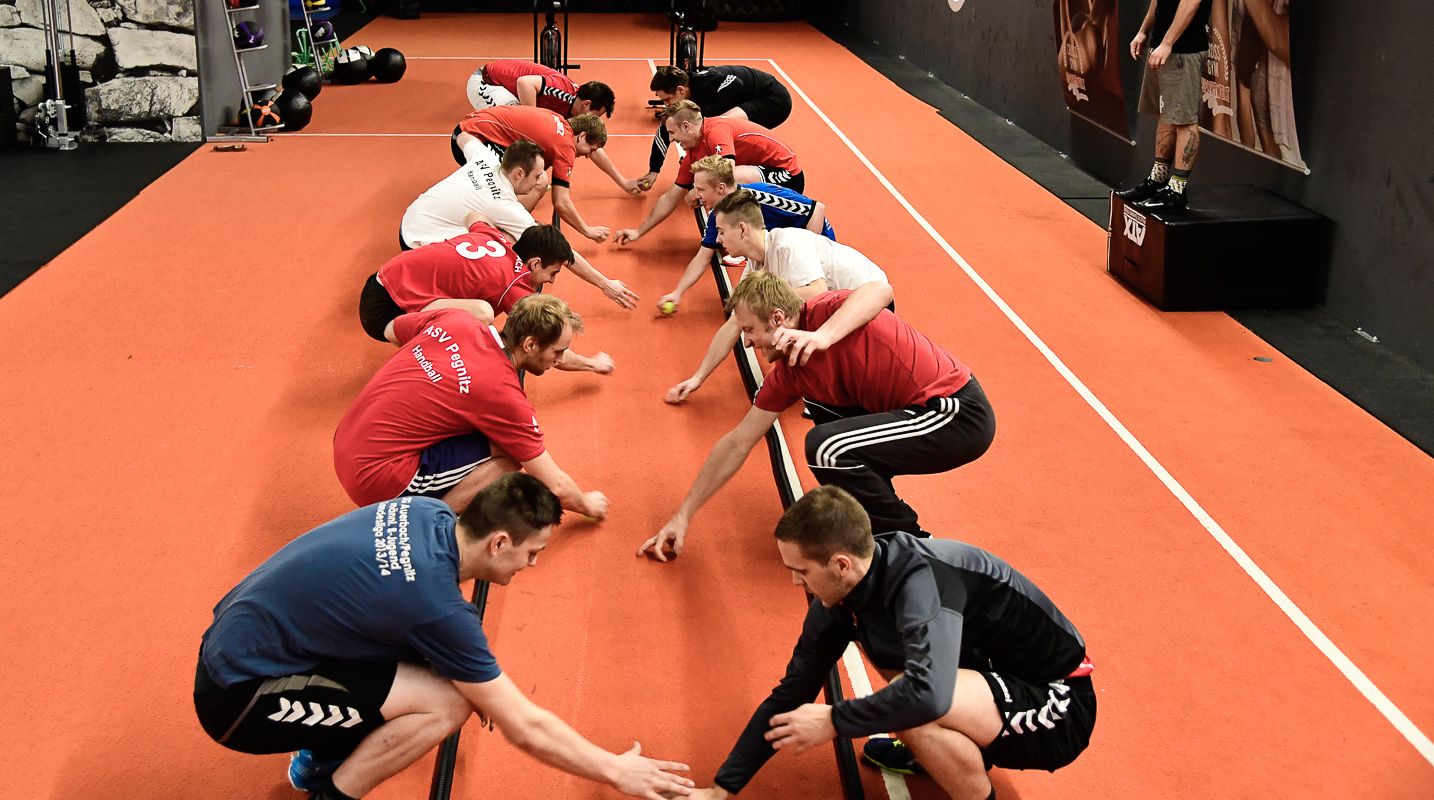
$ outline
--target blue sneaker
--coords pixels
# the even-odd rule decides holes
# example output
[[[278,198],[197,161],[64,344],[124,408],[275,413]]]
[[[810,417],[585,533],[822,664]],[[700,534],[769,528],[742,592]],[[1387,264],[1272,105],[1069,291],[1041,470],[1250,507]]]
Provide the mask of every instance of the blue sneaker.
[[[908,747],[900,739],[881,737],[873,737],[868,740],[863,749],[863,757],[870,763],[884,770],[907,775],[922,774],[924,771]]]
[[[322,788],[327,778],[343,763],[343,759],[330,762],[322,762],[317,760],[310,750],[301,750],[291,754],[288,772],[289,783],[298,791],[315,792]]]

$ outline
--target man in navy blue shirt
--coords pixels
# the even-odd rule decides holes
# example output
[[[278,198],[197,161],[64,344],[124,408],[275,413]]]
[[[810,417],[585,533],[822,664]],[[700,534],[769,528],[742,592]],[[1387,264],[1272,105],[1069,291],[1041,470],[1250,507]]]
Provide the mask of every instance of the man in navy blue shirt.
[[[719,247],[715,217],[710,213],[716,204],[724,198],[740,189],[747,189],[759,205],[767,228],[772,229],[801,227],[836,241],[834,230],[826,216],[826,205],[787,188],[765,183],[738,184],[734,178],[733,160],[719,156],[708,156],[692,164],[693,184],[691,199],[708,211],[707,224],[699,251],[689,263],[675,289],[658,300],[658,307],[665,313],[672,313],[680,304],[681,298],[706,272],[714,253]],[[617,231],[616,243],[631,244],[647,231],[639,229]]]
[[[545,548],[562,512],[557,497],[534,477],[513,472],[482,489],[460,517],[441,501],[408,496],[358,509],[302,535],[264,562],[221,600],[201,646],[194,692],[196,711],[207,734],[230,749],[257,754],[300,751],[290,765],[291,782],[320,800],[358,798],[420,758],[461,727],[476,710],[482,721],[495,723],[509,740],[542,761],[574,775],[612,785],[626,794],[652,798],[688,794],[691,781],[667,773],[686,770],[685,765],[643,758],[638,747],[618,756],[594,746],[549,712],[533,704],[500,668],[489,649],[476,608],[461,595],[459,584],[476,579],[505,586]]]

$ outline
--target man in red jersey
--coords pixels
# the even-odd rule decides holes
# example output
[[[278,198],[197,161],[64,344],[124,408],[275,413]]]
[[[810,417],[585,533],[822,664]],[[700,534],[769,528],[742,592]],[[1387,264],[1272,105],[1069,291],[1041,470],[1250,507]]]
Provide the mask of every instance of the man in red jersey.
[[[715,445],[683,503],[661,531],[642,545],[637,554],[651,550],[663,562],[665,546],[680,554],[691,516],[730,479],[783,410],[805,398],[815,424],[805,439],[807,462],[821,484],[838,486],[853,495],[869,513],[873,533],[905,532],[924,537],[916,513],[894,493],[893,475],[944,473],[976,459],[989,448],[995,432],[994,413],[968,367],[884,307],[893,298],[888,284],[868,284],[854,291],[829,291],[803,302],[783,277],[764,271],[749,271],[727,301],[746,342],[772,363],[745,419]]]
[[[620,230],[614,240],[618,245],[634,241],[667,218],[685,199],[695,207],[699,200],[693,192],[694,180],[692,166],[702,158],[713,155],[732,159],[734,179],[738,184],[763,183],[779,186],[800,194],[805,190],[805,177],[795,153],[769,130],[747,120],[728,117],[704,118],[699,107],[688,99],[669,105],[664,112],[664,124],[673,140],[686,150],[674,185],[658,200],[633,237],[630,230]]]
[[[474,141],[481,141],[494,153],[495,161],[500,161],[507,147],[520,140],[532,141],[542,147],[545,164],[551,168],[551,180],[541,180],[526,197],[518,198],[530,211],[551,185],[553,205],[561,218],[587,238],[597,242],[605,241],[611,230],[606,227],[590,227],[585,223],[573,204],[570,193],[572,170],[578,157],[589,157],[603,148],[607,140],[606,127],[600,118],[592,114],[584,114],[569,120],[550,110],[526,106],[501,106],[472,113],[464,118],[454,130],[452,140],[453,155],[460,166],[468,162],[464,149]],[[614,168],[610,174],[620,186],[626,181]]]
[[[562,72],[534,62],[518,59],[502,59],[491,62],[473,73],[467,84],[467,97],[475,110],[507,105],[524,105],[545,108],[569,118],[587,113],[610,117],[616,102],[613,90],[604,82],[590,81],[579,86]]]
[[[592,80],[578,87],[562,72],[540,64],[519,59],[504,59],[492,62],[472,74],[467,85],[468,98],[475,109],[480,111],[491,107],[520,105],[548,109],[568,119],[587,114],[611,117],[615,102],[614,92],[607,84]],[[589,156],[594,164],[632,195],[642,193],[638,179],[629,180],[624,177],[603,149],[598,149]]]
[[[444,308],[465,309],[484,324],[490,324],[498,313],[507,313],[517,301],[554,282],[560,270],[573,264],[573,252],[562,232],[552,225],[536,225],[527,229],[515,244],[484,220],[475,219],[468,234],[403,253],[387,262],[367,280],[360,295],[359,312],[361,324],[373,339],[395,343],[392,321],[402,315]],[[604,353],[592,359],[569,351],[563,359],[564,368],[610,374],[614,366],[611,358]]]
[[[436,496],[460,512],[483,486],[505,473],[521,469],[540,479],[558,496],[564,508],[598,519],[606,515],[608,501],[600,491],[583,492],[546,451],[542,432],[520,382],[518,370],[541,376],[548,368],[571,369],[564,361],[571,341],[582,326],[581,318],[558,297],[532,294],[516,303],[507,315],[502,334],[463,309],[443,308],[399,317],[388,324],[400,349],[378,370],[340,421],[334,438],[336,474],[349,496],[361,506],[402,496]]]

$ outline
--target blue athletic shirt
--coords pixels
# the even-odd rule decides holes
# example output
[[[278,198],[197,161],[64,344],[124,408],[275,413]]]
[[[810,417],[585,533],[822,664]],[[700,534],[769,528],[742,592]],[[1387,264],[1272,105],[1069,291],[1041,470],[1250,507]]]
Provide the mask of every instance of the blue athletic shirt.
[[[806,227],[815,209],[815,201],[787,188],[765,183],[749,183],[738,186],[751,191],[760,206],[767,229]],[[718,249],[715,214],[709,214],[702,246],[711,249]],[[835,232],[829,221],[824,219],[822,234],[836,242]]]
[[[361,508],[317,527],[284,546],[235,587],[215,606],[213,623],[204,635],[200,658],[216,683],[225,688],[246,680],[300,674],[326,661],[415,662],[426,659],[436,674],[457,681],[480,683],[498,678],[501,671],[489,648],[475,607],[460,594],[455,514],[442,500],[404,497]]]

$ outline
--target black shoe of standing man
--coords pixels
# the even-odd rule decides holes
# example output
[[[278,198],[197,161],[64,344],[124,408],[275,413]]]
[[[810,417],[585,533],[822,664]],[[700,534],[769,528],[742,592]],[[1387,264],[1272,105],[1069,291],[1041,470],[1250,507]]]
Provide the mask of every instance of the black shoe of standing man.
[[[1151,198],[1166,186],[1166,182],[1158,181],[1147,178],[1133,188],[1114,192],[1120,197],[1128,204],[1135,204]]]
[[[1164,188],[1148,199],[1137,204],[1142,208],[1151,211],[1185,211],[1187,204],[1187,195],[1183,192],[1177,192],[1169,188]]]

